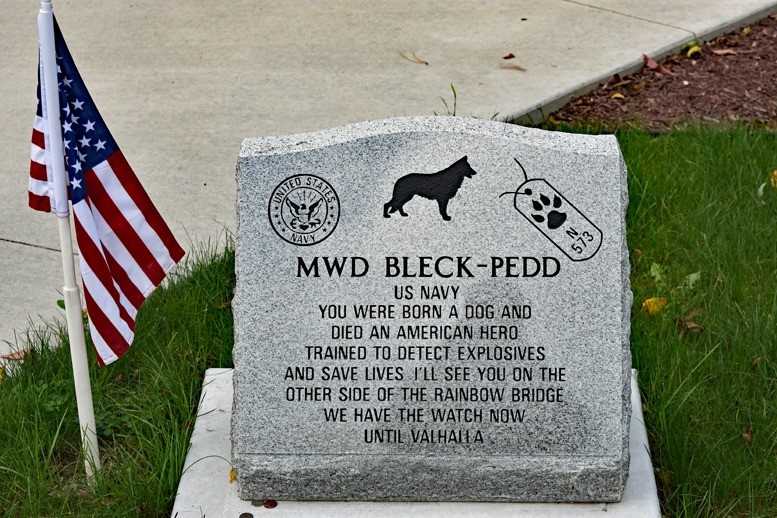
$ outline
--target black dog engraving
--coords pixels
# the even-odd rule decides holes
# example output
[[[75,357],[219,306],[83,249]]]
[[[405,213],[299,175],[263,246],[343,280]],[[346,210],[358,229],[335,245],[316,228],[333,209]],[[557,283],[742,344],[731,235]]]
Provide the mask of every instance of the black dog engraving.
[[[384,217],[389,218],[391,213],[398,211],[400,215],[407,216],[403,209],[404,205],[417,195],[429,199],[437,201],[442,219],[449,222],[451,218],[447,213],[448,201],[454,197],[461,186],[465,177],[470,178],[476,174],[467,161],[466,155],[447,168],[436,173],[430,174],[411,173],[400,178],[395,183],[391,200],[384,205]]]

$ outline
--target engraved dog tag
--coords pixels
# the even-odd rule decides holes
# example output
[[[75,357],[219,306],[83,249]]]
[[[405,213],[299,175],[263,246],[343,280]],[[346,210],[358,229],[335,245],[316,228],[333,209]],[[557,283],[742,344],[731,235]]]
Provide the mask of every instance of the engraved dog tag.
[[[502,193],[514,195],[514,206],[516,210],[570,259],[574,261],[583,261],[592,258],[602,245],[602,231],[597,227],[564,196],[545,179],[526,179],[514,192]],[[524,172],[522,165],[515,159]]]

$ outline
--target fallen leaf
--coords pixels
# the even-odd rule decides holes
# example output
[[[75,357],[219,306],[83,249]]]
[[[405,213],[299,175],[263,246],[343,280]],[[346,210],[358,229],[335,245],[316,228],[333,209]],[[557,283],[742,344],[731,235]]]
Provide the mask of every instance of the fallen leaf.
[[[700,279],[700,271],[698,271],[690,274],[685,278],[685,282],[688,288],[689,289],[693,289],[694,284]]]
[[[643,60],[646,66],[651,69],[653,70],[657,70],[660,66],[656,61],[649,57],[645,54],[643,54]]]
[[[696,308],[687,313],[686,315],[681,318],[676,318],[675,321],[680,328],[680,339],[683,339],[686,333],[698,334],[705,331],[705,327],[692,320],[694,318],[702,312],[700,308]]]
[[[623,94],[619,93],[614,93],[611,97],[611,99],[614,99],[625,100],[625,96]]]
[[[29,352],[29,348],[23,348],[25,349],[20,349],[4,355],[0,355],[0,358],[7,361],[20,361],[24,359]]]
[[[653,315],[659,312],[666,306],[667,302],[666,298],[655,297],[645,300],[642,304],[642,310],[649,315]]]
[[[654,281],[657,286],[661,287],[666,285],[663,269],[660,264],[653,262],[650,267],[650,274]]]
[[[639,82],[634,84],[633,87],[634,91],[638,92],[643,90],[645,87],[647,83],[643,81],[644,82]]]
[[[696,334],[703,332],[705,329],[704,327],[691,321],[686,321],[686,326],[689,332]]]
[[[743,431],[742,436],[745,441],[745,442],[749,447],[752,443],[754,438],[754,432],[751,426],[750,425],[746,425]]]
[[[412,62],[411,63],[427,65],[429,64],[428,62],[418,57],[412,49],[410,51],[412,58],[407,56],[401,51],[397,49],[397,51],[401,57],[408,61]]]
[[[750,35],[752,31],[751,27],[749,26],[745,26],[741,31],[742,36],[744,36],[746,37]]]
[[[698,334],[705,331],[705,327],[695,322],[691,319],[701,313],[701,309],[694,309],[681,318],[676,318],[676,323],[680,328],[680,339],[683,339],[686,333]]]
[[[523,67],[517,64],[500,63],[500,68],[505,69],[521,71],[526,71],[526,68]]]
[[[695,45],[688,50],[686,54],[688,58],[691,58],[701,56],[702,52],[701,46]]]
[[[229,483],[231,484],[235,482],[236,480],[236,471],[233,469],[230,470],[229,479]]]
[[[649,57],[645,54],[643,54],[643,59],[647,67],[658,72],[659,73],[667,75],[675,75],[675,74]]]
[[[759,199],[761,205],[765,205],[766,203],[762,200],[764,196],[764,191],[767,184],[765,181],[763,184],[761,184],[757,191],[757,195]]]
[[[634,250],[635,259],[636,263],[640,263],[644,256],[642,250],[637,248],[637,249]]]
[[[620,77],[617,73],[610,83],[606,85],[606,88],[616,88],[630,84],[633,82],[633,78],[622,79]]]
[[[509,55],[503,56],[502,60],[503,59],[507,60],[515,58],[515,55],[512,53],[507,54]]]
[[[717,55],[736,55],[738,54],[735,50],[731,49],[716,49],[718,50],[713,50],[712,52]]]
[[[761,362],[761,357],[759,356],[757,356],[752,360],[751,365],[751,369],[753,370],[757,369]]]
[[[770,177],[770,181],[772,188],[777,188],[777,169],[776,169],[771,173]]]

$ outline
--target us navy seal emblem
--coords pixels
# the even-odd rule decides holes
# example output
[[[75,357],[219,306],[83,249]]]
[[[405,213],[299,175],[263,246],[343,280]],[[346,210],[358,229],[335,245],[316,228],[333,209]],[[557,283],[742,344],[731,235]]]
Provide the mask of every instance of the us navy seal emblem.
[[[288,243],[300,246],[310,246],[322,242],[333,232],[339,221],[340,213],[340,205],[338,195],[328,182],[317,176],[308,174],[298,174],[285,179],[274,189],[270,197],[268,212],[271,225],[276,234]]]

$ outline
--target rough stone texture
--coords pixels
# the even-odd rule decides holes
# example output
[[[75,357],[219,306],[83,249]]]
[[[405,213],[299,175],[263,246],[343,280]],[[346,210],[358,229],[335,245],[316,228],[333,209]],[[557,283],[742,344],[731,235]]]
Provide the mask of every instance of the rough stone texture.
[[[275,518],[362,518],[366,517],[403,518],[410,516],[421,516],[425,518],[466,518],[477,517],[500,518],[571,518],[590,517],[595,514],[613,518],[660,518],[661,514],[637,382],[637,372],[632,370],[631,399],[632,404],[629,476],[621,501],[616,503],[506,503],[484,502],[367,502],[277,501],[277,506],[269,511],[262,509],[263,500],[248,501],[240,499],[237,484],[229,482],[231,433],[230,424],[233,400],[233,369],[208,369],[205,374],[200,404],[171,516],[178,518],[192,518],[213,517],[234,518],[246,512],[259,517],[268,512]]]
[[[233,452],[242,499],[315,500],[619,501],[627,478],[630,391],[628,251],[625,244],[626,170],[614,136],[567,135],[466,118],[394,118],[310,134],[244,140],[238,166],[237,292],[234,303],[235,316]],[[340,222],[326,239],[311,246],[296,246],[280,238],[268,221],[270,195],[286,178],[301,174],[322,177],[338,193]],[[432,174],[466,156],[476,174],[465,180],[447,208],[452,221],[443,221],[435,202],[416,196],[403,207],[409,216],[382,217],[396,181],[410,173]],[[419,256],[468,256],[473,278],[386,279],[384,257],[407,257],[414,266]],[[481,325],[517,326],[514,340],[398,340],[394,336],[401,325],[471,325],[476,336]],[[366,257],[371,268],[365,277],[297,277],[297,258],[348,257]],[[441,304],[444,318],[356,320],[351,309],[358,304]],[[490,277],[492,257],[537,257],[561,268],[553,277]],[[434,388],[506,389],[503,402],[434,402]],[[514,347],[523,352],[533,347],[538,356],[520,361],[458,359],[457,352],[477,345],[492,353]],[[367,346],[366,360],[308,359],[306,346]],[[482,423],[432,423],[431,410],[435,409],[483,409]],[[562,389],[562,403],[511,402],[512,388]],[[437,360],[397,360],[401,346],[450,346],[450,358]],[[430,401],[375,401],[379,388],[428,388]],[[470,432],[457,444],[418,443],[412,433],[425,429]],[[332,401],[286,401],[288,387],[332,387]],[[390,366],[404,368],[403,381],[365,381],[365,369]],[[457,286],[456,300],[417,300],[422,286]],[[352,422],[355,409],[390,409],[391,423]],[[331,324],[363,325],[364,340],[332,340]],[[373,399],[368,402],[337,402],[339,388],[369,386]],[[358,381],[322,381],[323,367],[357,367]],[[489,423],[490,409],[526,410],[522,423]],[[498,314],[493,320],[465,319],[465,305],[493,304]],[[498,318],[502,305],[531,305],[531,318],[511,320]],[[341,320],[321,319],[318,304],[346,304],[348,317]],[[508,381],[480,381],[477,367],[506,368]],[[553,209],[568,215],[556,230],[532,221],[533,213],[549,218]],[[398,408],[424,408],[425,423],[399,422]],[[314,380],[284,380],[288,367],[314,367]],[[365,443],[366,431],[396,429],[393,442]],[[441,381],[446,368],[470,368],[471,380]],[[566,368],[566,381],[542,381],[540,368]],[[390,325],[392,340],[367,340],[372,325]],[[591,246],[578,255],[567,232],[574,226]],[[324,408],[346,408],[347,422],[325,423]],[[413,285],[416,299],[409,301],[394,300],[394,286]],[[434,368],[438,381],[415,380],[416,367]],[[532,369],[532,381],[510,381],[514,367]],[[372,348],[377,345],[391,347],[392,360],[375,360]],[[451,305],[460,309],[459,320],[447,318]],[[513,158],[519,159],[530,179],[527,183]],[[475,430],[481,431],[483,443],[475,441]]]

